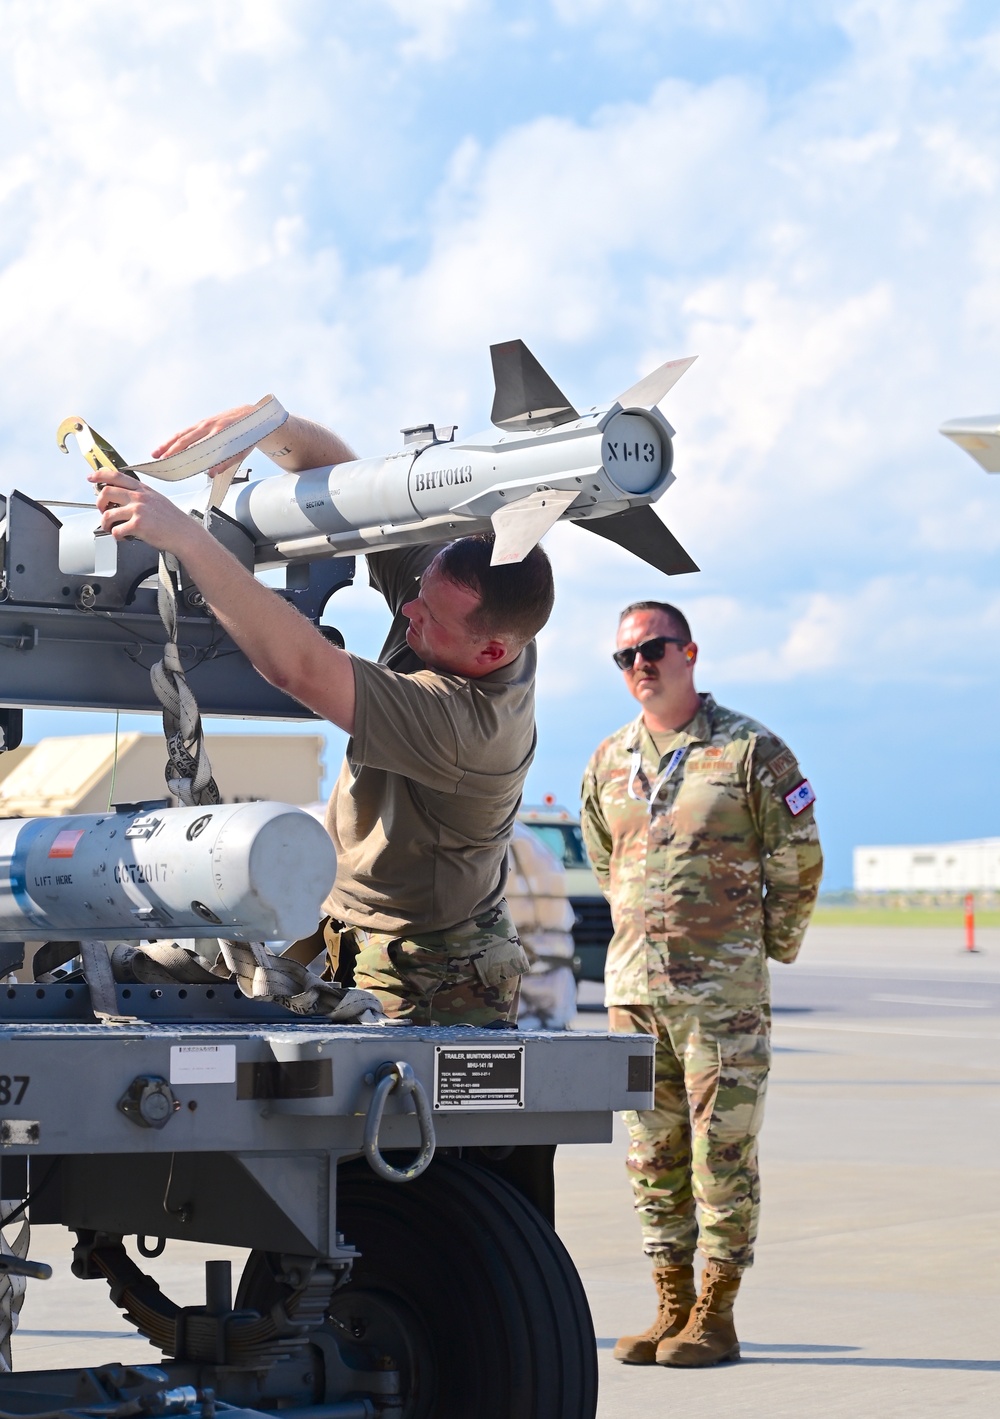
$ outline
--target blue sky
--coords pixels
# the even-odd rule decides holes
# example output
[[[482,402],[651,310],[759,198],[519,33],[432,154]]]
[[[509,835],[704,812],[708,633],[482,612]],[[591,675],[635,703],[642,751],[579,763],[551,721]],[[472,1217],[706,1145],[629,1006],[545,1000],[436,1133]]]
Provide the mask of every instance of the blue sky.
[[[686,607],[701,646],[700,685],[787,737],[816,787],[831,889],[849,884],[852,845],[997,834],[1000,767],[992,728],[998,701],[1000,487],[935,431],[942,419],[1000,409],[1000,21],[993,6],[945,0],[786,3],[782,0],[506,0],[166,0],[156,7],[118,0],[5,0],[0,109],[0,443],[3,489],[79,497],[83,464],[58,455],[52,434],[63,415],[80,412],[134,459],[196,416],[274,391],[289,408],[334,425],[365,455],[397,448],[401,425],[435,419],[469,435],[488,421],[491,341],[523,337],[578,406],[607,399],[666,357],[700,355],[664,406],[677,431],[674,486],[657,507],[704,570],[670,581],[570,526],[549,535],[560,596],[540,649],[539,752],[527,792],[574,802],[581,769],[595,743],[633,713],[608,655],[619,604],[664,595]],[[376,597],[362,585],[331,606],[353,649],[375,651],[385,622]],[[107,729],[107,716],[30,714],[28,735]],[[343,739],[331,732],[331,768]]]

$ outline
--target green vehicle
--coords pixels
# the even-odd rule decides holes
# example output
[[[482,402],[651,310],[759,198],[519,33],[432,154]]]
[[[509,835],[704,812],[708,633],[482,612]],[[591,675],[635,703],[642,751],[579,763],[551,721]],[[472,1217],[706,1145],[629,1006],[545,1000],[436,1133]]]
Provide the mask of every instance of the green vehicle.
[[[542,840],[557,856],[566,870],[568,894],[575,914],[573,934],[579,979],[603,982],[607,950],[614,930],[609,905],[588,862],[578,817],[559,805],[547,804],[522,808],[518,819]]]

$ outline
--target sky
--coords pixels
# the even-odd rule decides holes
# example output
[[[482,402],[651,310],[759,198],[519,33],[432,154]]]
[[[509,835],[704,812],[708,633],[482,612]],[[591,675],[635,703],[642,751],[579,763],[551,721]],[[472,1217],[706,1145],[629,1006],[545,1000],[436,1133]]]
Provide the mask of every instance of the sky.
[[[557,608],[540,641],[539,746],[525,800],[551,793],[572,808],[589,753],[635,710],[610,659],[619,606],[647,596],[681,604],[700,644],[699,687],[767,724],[791,745],[815,789],[830,891],[850,885],[852,846],[1000,834],[1000,764],[994,727],[1000,695],[1000,485],[936,432],[943,419],[1000,410],[1000,18],[991,4],[941,0],[214,0],[0,0],[0,491],[79,499],[86,467],[55,449],[54,428],[79,413],[137,462],[173,429],[273,391],[289,409],[333,426],[364,456],[395,451],[406,424],[458,422],[460,439],[487,426],[492,394],[489,343],[522,337],[578,408],[606,401],[666,358],[699,357],[662,406],[676,432],[673,485],[657,510],[703,570],[670,579],[570,525],[545,539],[557,573]],[[329,607],[352,650],[375,654],[387,619],[362,573]],[[29,711],[25,735],[107,731],[110,716]],[[329,731],[328,776],[335,772],[345,737]]]

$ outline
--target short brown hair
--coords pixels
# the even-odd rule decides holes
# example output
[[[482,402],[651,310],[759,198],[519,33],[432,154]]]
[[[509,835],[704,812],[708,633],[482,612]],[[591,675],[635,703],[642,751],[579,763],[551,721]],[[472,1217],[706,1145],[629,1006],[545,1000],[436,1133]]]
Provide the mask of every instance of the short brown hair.
[[[678,635],[682,636],[686,644],[692,640],[689,623],[683,613],[673,605],[653,600],[644,600],[629,605],[621,613],[619,617],[619,625],[629,615],[638,611],[659,611],[668,617]]]
[[[523,645],[532,639],[547,622],[554,603],[554,587],[550,561],[540,545],[536,545],[520,562],[494,566],[490,564],[495,535],[483,533],[460,538],[444,547],[438,557],[439,570],[452,581],[478,595],[481,605],[467,617],[467,626],[474,635],[486,637],[506,635]]]

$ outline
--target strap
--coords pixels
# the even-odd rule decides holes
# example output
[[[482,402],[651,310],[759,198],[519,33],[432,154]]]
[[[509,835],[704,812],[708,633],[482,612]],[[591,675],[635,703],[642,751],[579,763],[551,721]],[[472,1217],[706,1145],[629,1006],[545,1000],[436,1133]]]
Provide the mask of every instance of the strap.
[[[185,806],[214,805],[222,801],[205,747],[203,726],[197,702],[187,683],[178,645],[177,599],[180,587],[180,568],[177,560],[171,553],[161,553],[159,563],[158,608],[168,638],[164,646],[162,659],[151,667],[150,677],[152,688],[162,707],[163,725],[168,757],[165,778],[172,794]]]
[[[80,953],[79,942],[50,941],[45,943],[36,951],[32,963],[33,978],[36,982],[47,983],[51,978],[53,972],[70,961]]]
[[[115,947],[111,954],[111,967],[116,982],[138,982],[148,984],[217,984],[220,978],[203,966],[190,952],[174,943],[160,943],[137,946],[123,944]]]
[[[90,989],[91,1005],[96,1019],[107,1024],[130,1024],[135,1022],[136,1016],[124,1016],[120,1014],[110,956],[106,943],[102,941],[82,941],[80,945],[85,978]]]
[[[220,950],[223,961],[236,979],[242,993],[252,999],[274,1000],[300,1015],[322,1016],[334,1022],[370,1024],[384,1022],[385,1018],[380,1001],[372,992],[349,988],[323,980],[298,962],[287,956],[277,957],[261,943],[220,940]]]
[[[215,466],[247,452],[287,421],[288,414],[278,400],[269,395],[263,399],[246,415],[217,434],[193,444],[190,448],[164,459],[129,466],[128,471],[170,481],[177,481],[208,471]]]
[[[0,1276],[0,1373],[10,1373],[12,1368],[11,1336],[17,1327],[26,1287],[26,1277],[17,1273],[3,1272]],[[27,1256],[30,1238],[29,1222],[25,1218],[13,1240],[9,1241],[1,1232],[11,1215],[23,1215],[23,1203],[15,1199],[0,1201],[0,1255],[17,1257],[22,1260]]]

